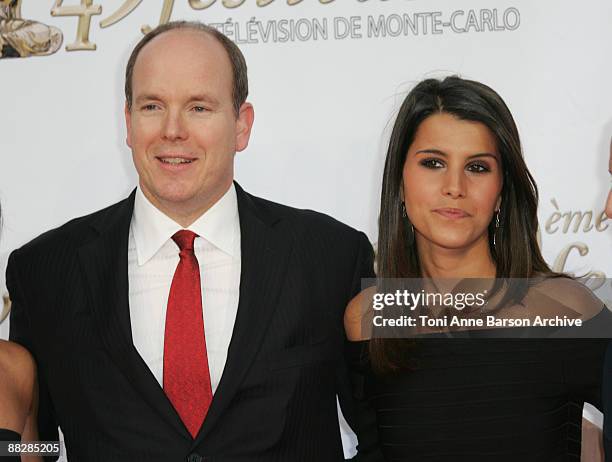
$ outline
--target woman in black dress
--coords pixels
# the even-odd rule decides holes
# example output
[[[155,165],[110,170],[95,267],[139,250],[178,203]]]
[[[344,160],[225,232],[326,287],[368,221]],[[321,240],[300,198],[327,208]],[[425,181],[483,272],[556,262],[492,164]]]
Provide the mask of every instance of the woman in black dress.
[[[37,397],[36,368],[33,358],[26,349],[14,343],[0,339],[0,442],[38,441],[38,436],[36,420],[37,416]],[[0,460],[8,462],[15,461],[37,462],[43,459],[36,457],[26,457],[22,458],[17,457],[2,457]]]
[[[23,441],[36,441],[38,437],[36,429],[36,410],[37,406],[36,367],[30,354],[22,347],[14,343],[0,340],[0,441],[18,442]],[[0,460],[9,462],[13,460],[17,461],[21,460],[18,456],[14,458],[1,458]],[[29,457],[22,460],[34,462],[42,459],[37,457]]]
[[[481,332],[450,338],[445,335],[428,335],[414,340],[370,337],[361,307],[369,305],[373,292],[365,290],[346,309],[345,322],[354,368],[354,391],[358,405],[355,427],[359,440],[357,461],[579,461],[582,407],[585,400],[599,407],[603,357],[607,340],[589,339],[491,339]],[[582,318],[598,324],[603,304],[579,283],[551,272],[537,245],[537,187],[523,160],[517,127],[504,101],[491,89],[483,84],[450,76],[443,80],[428,79],[418,84],[405,99],[396,120],[387,153],[382,190],[377,261],[379,278],[490,278],[540,278],[553,294],[564,293],[562,306]],[[540,308],[531,303],[532,314]]]

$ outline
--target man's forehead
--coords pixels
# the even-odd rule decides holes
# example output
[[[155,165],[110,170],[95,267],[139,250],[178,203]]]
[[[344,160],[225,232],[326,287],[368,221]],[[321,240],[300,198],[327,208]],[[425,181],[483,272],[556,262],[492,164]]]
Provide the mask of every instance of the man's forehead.
[[[145,61],[149,62],[160,58],[166,60],[173,60],[188,59],[192,61],[206,59],[221,63],[227,63],[229,67],[231,65],[226,51],[219,41],[207,31],[187,28],[182,29],[176,29],[165,32],[154,38],[143,47],[135,63],[135,68],[137,68],[139,63]]]

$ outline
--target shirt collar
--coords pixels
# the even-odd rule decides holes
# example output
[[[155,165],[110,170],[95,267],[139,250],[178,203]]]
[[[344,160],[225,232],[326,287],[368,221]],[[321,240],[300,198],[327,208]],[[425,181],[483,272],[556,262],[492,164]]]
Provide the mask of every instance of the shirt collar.
[[[240,235],[239,220],[236,191],[233,182],[227,192],[209,209],[187,228],[225,253],[233,257],[239,255]],[[142,190],[138,186],[135,198],[131,227],[135,242],[139,267],[148,262],[175,233],[184,228],[158,209],[147,199]]]

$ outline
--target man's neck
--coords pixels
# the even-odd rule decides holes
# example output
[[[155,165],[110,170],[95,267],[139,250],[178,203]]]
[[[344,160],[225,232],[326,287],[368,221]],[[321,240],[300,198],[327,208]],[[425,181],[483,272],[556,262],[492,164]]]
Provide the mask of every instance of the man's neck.
[[[221,199],[227,192],[233,183],[231,181],[226,187],[217,189],[206,196],[205,200],[195,200],[178,204],[175,202],[160,200],[150,193],[145,188],[140,187],[146,199],[156,208],[165,215],[177,223],[183,228],[187,228],[191,225],[203,215]]]

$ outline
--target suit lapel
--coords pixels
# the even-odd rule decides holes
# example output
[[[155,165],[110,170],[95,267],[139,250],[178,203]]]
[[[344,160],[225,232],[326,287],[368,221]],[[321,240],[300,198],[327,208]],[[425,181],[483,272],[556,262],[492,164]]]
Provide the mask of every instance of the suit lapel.
[[[79,248],[79,257],[89,290],[93,308],[93,312],[104,345],[113,361],[143,398],[172,426],[187,439],[191,438],[179,417],[151,372],[133,345],[129,312],[127,256],[130,224],[133,210],[135,193],[133,192],[126,200],[108,209],[98,222],[92,225],[99,235]]]
[[[212,429],[234,397],[244,377],[255,358],[277,304],[292,242],[292,238],[285,233],[280,233],[273,226],[279,220],[260,207],[236,184],[241,235],[241,271],[238,309],[224,371],[216,391],[206,419],[194,443],[194,447],[200,443]]]

